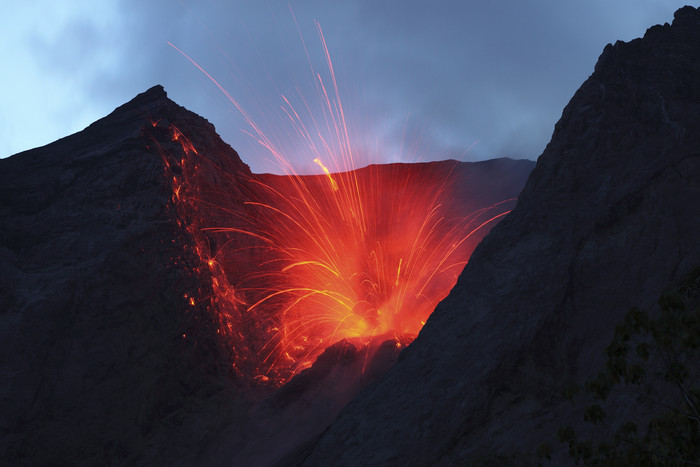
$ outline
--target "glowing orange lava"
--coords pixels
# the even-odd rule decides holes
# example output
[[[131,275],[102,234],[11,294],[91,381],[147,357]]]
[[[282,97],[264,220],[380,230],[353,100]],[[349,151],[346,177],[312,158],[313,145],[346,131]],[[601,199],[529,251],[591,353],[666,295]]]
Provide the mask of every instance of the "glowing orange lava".
[[[246,311],[253,312],[263,307],[274,311],[276,328],[262,349],[265,364],[272,369],[285,368],[292,373],[309,365],[328,346],[344,338],[385,336],[392,337],[415,336],[439,301],[447,295],[481,236],[483,229],[508,212],[502,203],[463,216],[459,212],[460,202],[450,198],[454,177],[444,170],[454,162],[436,166],[428,164],[371,166],[359,170],[323,176],[287,177],[264,176],[253,179],[253,205],[258,208],[249,230],[266,241],[260,273],[240,283],[250,301]],[[267,279],[263,290],[253,284],[261,277]]]
[[[257,140],[272,154],[289,175],[255,175],[239,171],[220,156],[195,147],[179,129],[170,125],[171,139],[179,143],[182,153],[177,170],[172,171],[173,201],[190,234],[203,271],[211,278],[212,297],[185,297],[191,305],[211,299],[211,311],[217,318],[218,330],[232,354],[234,369],[252,379],[280,384],[310,365],[325,348],[343,339],[401,338],[416,336],[439,301],[447,295],[479,240],[515,204],[513,199],[486,205],[458,198],[459,168],[456,162],[417,164],[372,165],[358,170],[357,152],[351,141],[330,56],[319,27],[319,31],[330,79],[314,72],[319,97],[323,103],[323,120],[299,112],[283,95],[284,109],[295,132],[304,141],[311,159],[321,168],[323,175],[305,176],[296,175],[284,153],[267,137],[232,97],[225,93],[249,123]]]

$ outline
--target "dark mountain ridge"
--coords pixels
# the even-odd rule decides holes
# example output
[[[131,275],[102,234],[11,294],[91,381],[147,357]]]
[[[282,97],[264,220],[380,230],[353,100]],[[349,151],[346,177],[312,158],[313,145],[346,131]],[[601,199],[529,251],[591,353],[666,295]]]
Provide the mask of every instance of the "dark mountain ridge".
[[[505,465],[537,460],[533,453],[542,442],[552,445],[554,465],[573,463],[556,439],[558,426],[569,425],[585,430],[582,417],[561,394],[570,382],[581,383],[604,366],[604,349],[612,338],[614,327],[632,306],[655,311],[660,294],[700,263],[700,9],[686,6],[676,12],[673,24],[651,27],[642,39],[607,46],[590,76],[567,105],[550,141],[531,175],[514,211],[480,243],[451,294],[437,307],[420,334],[381,381],[359,394],[315,445],[303,465],[427,465],[461,463],[471,459],[476,465],[508,458]],[[626,414],[643,421],[648,409],[629,396],[616,399],[610,408],[613,414]],[[615,429],[616,418],[598,431]]]

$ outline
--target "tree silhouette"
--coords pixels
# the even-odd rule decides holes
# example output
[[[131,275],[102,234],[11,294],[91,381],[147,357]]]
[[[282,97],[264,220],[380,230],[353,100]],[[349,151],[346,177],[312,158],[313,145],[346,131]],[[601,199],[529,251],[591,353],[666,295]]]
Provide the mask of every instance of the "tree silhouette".
[[[561,442],[568,444],[569,454],[577,464],[604,466],[700,465],[700,267],[687,276],[677,288],[662,295],[659,300],[659,311],[653,316],[636,308],[630,310],[616,327],[612,341],[606,349],[607,359],[605,369],[582,386],[574,385],[565,390],[565,396],[571,400],[582,390],[594,399],[594,403],[586,407],[583,412],[584,420],[594,425],[605,424],[615,428],[612,439],[580,441],[571,426],[560,428],[558,434]],[[645,429],[640,429],[633,420],[610,420],[604,407],[611,409],[609,398],[611,394],[627,394],[638,403],[655,408]]]

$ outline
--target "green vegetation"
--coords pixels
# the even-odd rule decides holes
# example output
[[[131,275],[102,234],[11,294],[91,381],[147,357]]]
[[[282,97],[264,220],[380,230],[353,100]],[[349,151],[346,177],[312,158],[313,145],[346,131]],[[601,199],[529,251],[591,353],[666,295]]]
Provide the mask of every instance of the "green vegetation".
[[[660,312],[653,317],[638,309],[631,309],[616,327],[614,337],[606,350],[607,360],[605,369],[582,386],[572,386],[565,391],[565,396],[571,400],[582,390],[595,402],[584,409],[583,418],[589,424],[613,427],[614,435],[608,440],[579,440],[572,427],[560,427],[558,434],[561,442],[568,444],[569,454],[577,464],[597,466],[671,466],[700,465],[700,268],[696,268],[675,290],[663,294],[659,300]],[[631,400],[653,408],[645,429],[637,426],[634,421],[612,420],[604,408],[611,395],[625,395]],[[543,459],[549,456],[548,446],[537,451]]]

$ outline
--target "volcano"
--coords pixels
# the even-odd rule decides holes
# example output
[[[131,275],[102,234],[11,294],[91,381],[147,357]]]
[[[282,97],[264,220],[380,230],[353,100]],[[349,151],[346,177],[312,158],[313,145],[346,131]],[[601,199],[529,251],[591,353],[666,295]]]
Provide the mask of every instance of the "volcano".
[[[0,161],[0,294],[4,305],[1,316],[0,459],[11,465],[528,465],[538,464],[663,465],[697,458],[698,354],[700,268],[700,9],[686,6],[675,13],[673,24],[653,26],[640,39],[607,45],[590,76],[569,102],[534,170],[532,162],[501,159],[468,164],[451,161],[424,164],[373,166],[312,176],[253,174],[206,120],[173,103],[157,85],[79,133]],[[603,402],[590,395],[607,384],[616,385]],[[646,360],[651,371],[624,362],[624,356]],[[638,341],[640,330],[648,331],[654,347]],[[611,381],[595,378],[602,369],[613,375]],[[652,351],[676,360],[649,359]],[[589,392],[573,395],[571,387],[583,387]]]
[[[352,171],[317,176],[253,174],[234,151],[219,138],[211,124],[169,100],[163,88],[157,85],[82,131],[51,144],[0,161],[0,236],[2,243],[0,286],[5,305],[3,315],[2,457],[16,464],[51,465],[194,462],[203,459],[219,463],[218,439],[244,461],[257,463],[282,457],[320,434],[360,389],[374,381],[395,362],[399,351],[411,342],[437,303],[448,293],[477,243],[513,206],[534,162],[502,159],[473,163],[450,161],[416,164],[375,165]],[[250,442],[251,429],[263,434]]]

